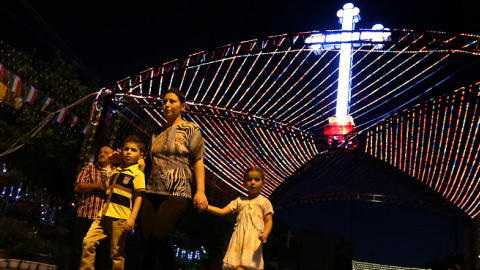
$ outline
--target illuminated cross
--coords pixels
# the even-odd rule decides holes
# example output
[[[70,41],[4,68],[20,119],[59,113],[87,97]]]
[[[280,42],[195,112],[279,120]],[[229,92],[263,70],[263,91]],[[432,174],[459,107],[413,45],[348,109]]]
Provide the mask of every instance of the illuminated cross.
[[[352,47],[368,46],[374,46],[375,49],[381,49],[384,45],[375,42],[380,42],[389,41],[391,34],[388,29],[379,24],[374,25],[372,29],[362,31],[354,32],[355,25],[360,19],[360,10],[351,3],[346,3],[342,9],[338,10],[337,15],[342,26],[341,32],[332,31],[325,34],[314,34],[305,40],[311,49],[315,50],[317,55],[328,49],[340,49],[339,74],[338,81],[337,100],[336,113],[335,117],[329,118],[330,128],[326,128],[324,133],[331,136],[348,134],[353,128],[354,124],[353,119],[349,114],[349,109],[351,93],[351,81]]]

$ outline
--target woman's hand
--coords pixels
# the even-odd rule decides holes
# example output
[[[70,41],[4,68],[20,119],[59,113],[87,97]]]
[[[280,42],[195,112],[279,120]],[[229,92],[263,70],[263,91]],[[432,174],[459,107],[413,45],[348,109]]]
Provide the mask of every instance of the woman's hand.
[[[199,209],[199,213],[203,212],[202,211],[207,209],[208,205],[208,201],[206,197],[204,192],[200,191],[197,191],[194,197],[194,206]]]
[[[130,218],[128,218],[125,223],[124,228],[124,230],[129,232],[132,231],[135,225],[135,220]]]
[[[112,154],[109,158],[110,163],[115,164],[122,164],[123,162],[122,150],[118,149],[115,152],[114,150]]]

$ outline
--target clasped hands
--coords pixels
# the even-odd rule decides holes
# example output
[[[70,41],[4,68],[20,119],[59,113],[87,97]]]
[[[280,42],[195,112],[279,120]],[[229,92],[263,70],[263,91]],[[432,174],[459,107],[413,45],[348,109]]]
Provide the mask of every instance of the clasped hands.
[[[197,191],[194,197],[194,207],[198,209],[199,209],[199,213],[200,213],[208,208],[208,201],[204,192],[201,191]]]

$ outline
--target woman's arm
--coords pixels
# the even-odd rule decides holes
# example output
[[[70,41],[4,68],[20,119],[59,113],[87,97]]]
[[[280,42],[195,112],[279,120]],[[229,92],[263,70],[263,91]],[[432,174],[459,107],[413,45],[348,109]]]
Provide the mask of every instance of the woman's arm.
[[[194,172],[196,181],[197,189],[196,193],[194,197],[194,206],[200,210],[199,212],[200,212],[207,209],[208,205],[208,201],[205,195],[205,173],[204,168],[203,159],[198,159],[194,164]]]
[[[215,215],[222,216],[229,214],[232,212],[230,208],[230,207],[227,206],[221,209],[217,207],[213,206],[207,205],[206,211]]]

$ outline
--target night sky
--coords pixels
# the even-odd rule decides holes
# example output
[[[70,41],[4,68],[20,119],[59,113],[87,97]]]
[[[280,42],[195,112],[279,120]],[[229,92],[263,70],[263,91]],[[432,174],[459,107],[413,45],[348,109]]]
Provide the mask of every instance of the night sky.
[[[19,50],[29,53],[36,47],[39,59],[49,59],[56,50],[60,50],[67,61],[80,63],[84,78],[98,78],[101,86],[110,85],[119,80],[171,60],[231,43],[285,33],[295,33],[303,31],[337,29],[341,27],[335,14],[346,2],[340,1],[286,0],[272,1],[221,1],[217,0],[193,1],[132,1],[127,4],[109,1],[30,1],[18,0],[0,2],[0,39]],[[400,206],[369,203],[358,203],[354,205],[352,241],[360,260],[417,267],[423,267],[426,262],[436,257],[440,259],[455,251],[452,236],[454,226],[450,220],[434,214]],[[361,19],[356,28],[369,28],[378,22],[391,29],[433,30],[460,33],[480,34],[479,5],[476,1],[461,0],[443,4],[438,1],[399,0],[373,1],[353,1],[360,10]],[[318,230],[341,235],[350,239],[350,204],[342,202],[333,202],[277,212],[277,216],[285,220],[295,232],[303,229]],[[463,235],[460,229],[459,238],[459,251],[463,250]]]
[[[339,1],[287,0],[271,1],[220,1],[216,0],[196,1],[133,1],[128,4],[109,5],[110,1],[55,1],[51,0],[33,1],[20,0],[18,1],[3,1],[0,5],[1,39],[18,49],[29,53],[35,47],[41,56],[60,50],[71,60],[75,59],[85,67],[86,73],[95,74],[105,85],[110,85],[119,80],[168,61],[201,51],[207,51],[226,44],[234,44],[241,41],[286,33],[295,33],[314,30],[322,31],[341,28],[335,13],[347,2]],[[417,1],[413,0],[401,1],[362,1],[352,2],[360,9],[361,21],[357,24],[357,28],[369,28],[378,22],[391,29],[430,30],[479,34],[478,10],[480,4],[471,4],[478,1],[461,0],[439,5],[440,1]]]

